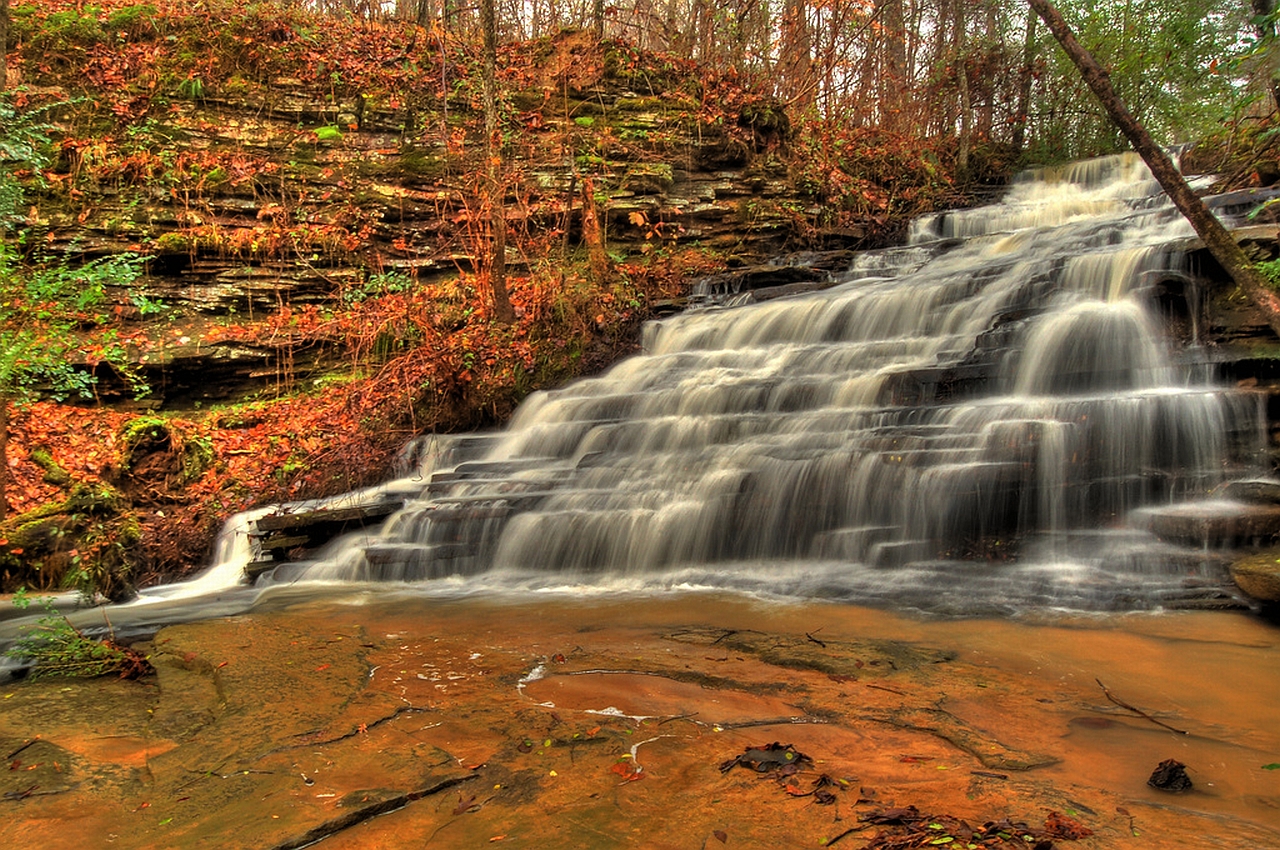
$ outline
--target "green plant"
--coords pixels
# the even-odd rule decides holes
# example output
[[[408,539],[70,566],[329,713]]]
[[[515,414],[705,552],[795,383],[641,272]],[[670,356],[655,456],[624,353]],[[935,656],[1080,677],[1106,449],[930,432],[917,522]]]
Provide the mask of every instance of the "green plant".
[[[24,261],[7,239],[13,226],[19,223],[25,188],[17,176],[21,169],[38,176],[48,160],[48,126],[38,119],[38,112],[19,115],[0,99],[0,519],[8,513],[8,425],[11,406],[28,404],[42,395],[60,399],[70,396],[91,397],[96,381],[92,368],[106,362],[128,381],[137,396],[149,391],[109,324],[109,287],[131,287],[142,274],[143,257],[129,253],[95,259],[74,267],[65,256],[33,264]]]
[[[1268,281],[1273,289],[1280,290],[1280,258],[1256,264],[1258,269]]]
[[[146,656],[115,641],[113,637],[98,639],[90,637],[72,624],[65,615],[55,609],[51,599],[41,600],[46,612],[5,654],[21,663],[31,665],[30,678],[58,677],[73,678],[91,678],[114,673],[131,680],[154,671]],[[14,598],[15,606],[26,609],[31,601],[23,589]]]
[[[6,97],[0,95],[0,237],[5,236],[11,228],[22,221],[23,203],[26,190],[18,175],[28,171],[37,182],[41,179],[41,172],[49,157],[51,124],[45,118],[53,105],[20,113]]]
[[[369,275],[361,285],[351,287],[343,291],[342,296],[345,303],[350,304],[361,302],[369,298],[410,291],[414,285],[414,281],[409,275],[399,272],[386,272]]]
[[[184,99],[195,101],[202,100],[205,95],[205,86],[201,78],[192,76],[180,82],[178,86],[178,92]]]

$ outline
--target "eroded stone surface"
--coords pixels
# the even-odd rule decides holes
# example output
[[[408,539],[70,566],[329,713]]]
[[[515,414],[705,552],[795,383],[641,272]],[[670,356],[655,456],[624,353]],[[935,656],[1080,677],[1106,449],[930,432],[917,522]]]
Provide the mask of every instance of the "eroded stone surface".
[[[413,600],[362,607],[322,604],[165,629],[155,640],[156,682],[19,682],[4,686],[0,733],[5,754],[39,735],[39,742],[11,759],[39,765],[24,786],[15,767],[5,779],[6,845],[17,848],[150,847],[294,848],[323,838],[326,848],[520,846],[697,848],[717,845],[716,831],[737,847],[815,847],[869,812],[902,804],[982,822],[1007,816],[1039,825],[1050,811],[1074,811],[1098,836],[1081,847],[1183,847],[1188,836],[1212,833],[1217,847],[1257,847],[1280,843],[1276,809],[1246,799],[1266,795],[1267,734],[1255,719],[1237,715],[1231,724],[1198,705],[1168,712],[1165,684],[1146,691],[1137,672],[1122,681],[1113,666],[1161,651],[1164,639],[1085,631],[1052,640],[1079,642],[1083,663],[1144,709],[1194,729],[1197,746],[1251,748],[1245,756],[1216,754],[1212,758],[1255,765],[1245,787],[1185,741],[1108,703],[1092,681],[1057,660],[1050,671],[1026,670],[1024,646],[1005,659],[971,648],[930,646],[943,632],[921,623],[919,640],[910,625],[836,606],[800,610],[725,603],[461,605]],[[1134,746],[1185,761],[1218,799],[1180,800],[1176,809],[1146,797],[1151,764],[1112,755]],[[720,766],[746,750],[778,741],[810,757],[785,787],[777,774]],[[1252,633],[1214,645],[1218,657],[1265,652]],[[821,773],[839,781],[832,806],[803,795]],[[1179,629],[1181,663],[1190,664],[1200,649]],[[1112,657],[1098,640],[1120,641]]]

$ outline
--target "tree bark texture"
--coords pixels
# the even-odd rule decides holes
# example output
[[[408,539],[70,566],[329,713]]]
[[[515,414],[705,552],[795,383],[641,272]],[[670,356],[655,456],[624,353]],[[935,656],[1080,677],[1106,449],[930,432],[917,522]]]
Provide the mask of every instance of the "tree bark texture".
[[[1046,0],[1027,0],[1048,27],[1100,102],[1113,122],[1147,164],[1156,179],[1177,208],[1190,223],[1212,255],[1240,288],[1263,313],[1272,329],[1280,335],[1280,297],[1265,281],[1233,237],[1188,185],[1166,152],[1134,117],[1112,87],[1108,73],[1075,38],[1070,28],[1056,8]]]
[[[964,2],[954,2],[953,45],[959,100],[959,133],[956,166],[957,175],[963,180],[968,177],[969,156],[971,143],[971,128],[972,112],[967,65],[965,41],[965,25]]]
[[[1011,142],[1015,151],[1020,154],[1024,148],[1030,103],[1036,47],[1036,26],[1037,16],[1033,14],[1027,16],[1023,48],[1023,65],[1020,70],[1016,121]]]
[[[0,402],[0,521],[8,516],[10,505],[8,496],[11,479],[8,460],[10,416],[10,400],[4,397]]]
[[[1251,0],[1251,8],[1255,16],[1259,21],[1255,28],[1259,38],[1271,44],[1270,55],[1264,60],[1261,72],[1267,76],[1266,84],[1273,100],[1274,107],[1280,110],[1280,59],[1276,58],[1275,53],[1280,47],[1276,42],[1276,25],[1274,19],[1270,17],[1275,10],[1275,0]]]
[[[10,4],[9,0],[0,0],[0,93],[7,88],[7,63],[8,35],[10,15],[9,8]]]
[[[488,268],[489,280],[494,302],[494,317],[498,321],[509,325],[515,318],[506,285],[505,252],[506,248],[505,189],[502,183],[502,155],[496,96],[496,56],[497,40],[495,0],[480,0],[481,25],[483,32],[483,106],[485,118],[485,153],[487,168],[487,191],[490,208],[492,237]]]

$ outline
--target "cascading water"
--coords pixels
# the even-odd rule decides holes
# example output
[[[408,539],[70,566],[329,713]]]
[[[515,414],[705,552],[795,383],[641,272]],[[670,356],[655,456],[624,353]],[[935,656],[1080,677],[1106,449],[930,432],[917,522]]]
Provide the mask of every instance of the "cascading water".
[[[908,247],[864,254],[838,285],[823,292],[736,308],[693,311],[646,327],[646,350],[602,376],[529,398],[503,433],[446,446],[392,487],[408,496],[379,532],[337,541],[320,560],[281,565],[264,582],[385,580],[476,588],[713,586],[969,611],[1051,604],[1093,609],[1157,606],[1188,577],[1215,569],[1195,553],[1175,550],[1124,524],[1133,509],[1197,496],[1248,467],[1260,448],[1259,404],[1249,394],[1193,382],[1174,356],[1153,299],[1153,281],[1180,272],[1181,255],[1163,246],[1190,233],[1136,156],[1120,156],[1027,176],[997,206],[935,215],[916,224]]]

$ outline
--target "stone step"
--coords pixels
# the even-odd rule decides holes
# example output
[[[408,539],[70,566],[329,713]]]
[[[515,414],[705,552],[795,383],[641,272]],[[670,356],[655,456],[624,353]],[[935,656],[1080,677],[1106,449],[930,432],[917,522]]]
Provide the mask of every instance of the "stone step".
[[[1152,533],[1163,540],[1192,546],[1239,546],[1271,541],[1280,535],[1280,505],[1266,504],[1255,504],[1225,499],[1208,499],[1163,507],[1145,508],[1134,512],[1129,519],[1131,523]]]

